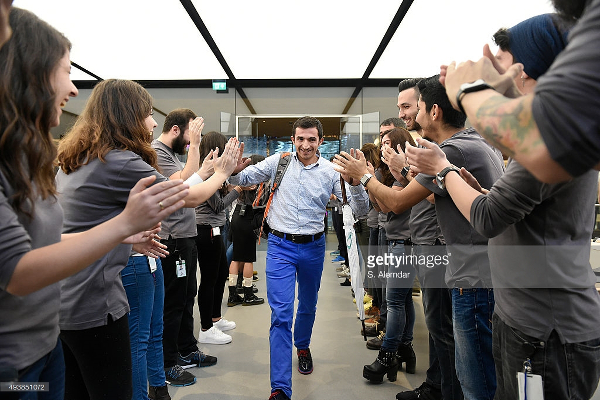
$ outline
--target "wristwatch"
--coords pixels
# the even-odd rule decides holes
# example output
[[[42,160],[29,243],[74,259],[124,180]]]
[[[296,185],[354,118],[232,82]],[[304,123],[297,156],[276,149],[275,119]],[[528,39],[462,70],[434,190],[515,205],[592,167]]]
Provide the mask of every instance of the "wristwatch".
[[[368,183],[369,181],[373,176],[372,174],[367,173],[361,177],[360,182],[365,188]]]
[[[443,190],[445,189],[445,177],[448,173],[452,171],[457,171],[455,172],[460,173],[460,169],[454,165],[450,165],[438,173],[436,175],[436,181],[439,188]]]
[[[456,95],[456,102],[462,113],[466,114],[464,109],[461,103],[462,98],[464,94],[475,92],[483,90],[490,89],[494,90],[494,88],[482,79],[479,79],[471,83],[463,83],[460,88]]]
[[[405,179],[408,174],[410,170],[410,168],[406,166],[401,170],[401,174]]]

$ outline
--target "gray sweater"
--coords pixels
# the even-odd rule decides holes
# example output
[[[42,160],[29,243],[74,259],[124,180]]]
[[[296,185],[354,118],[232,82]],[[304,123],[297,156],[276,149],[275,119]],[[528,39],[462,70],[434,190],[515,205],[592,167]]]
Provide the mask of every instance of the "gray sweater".
[[[122,212],[127,202],[130,191],[139,179],[152,175],[157,177],[155,183],[167,180],[132,151],[112,150],[105,156],[105,162],[96,159],[67,175],[60,170],[56,177],[60,203],[64,210],[64,233],[75,233],[85,231],[102,223]],[[128,300],[121,279],[120,272],[126,266],[132,246],[125,244],[122,243],[85,269],[61,282],[60,328],[67,330],[81,330],[106,325],[109,314],[114,321],[129,312]]]
[[[471,207],[471,221],[476,230],[483,235],[489,237],[489,253],[496,304],[495,311],[506,324],[540,340],[547,340],[552,330],[556,330],[562,342],[573,343],[600,338],[600,297],[595,289],[595,279],[589,261],[595,199],[597,195],[597,171],[591,171],[566,183],[554,184],[544,184],[538,181],[517,162],[512,161],[503,177],[496,182],[487,196],[477,197]]]
[[[18,263],[25,254],[31,250],[60,242],[63,213],[55,197],[44,200],[38,198],[35,203],[35,212],[32,219],[20,214],[16,214],[9,199],[14,191],[0,171],[0,253],[2,260],[0,264],[0,367],[7,368],[22,369],[32,364],[50,351],[56,346],[59,332],[58,325],[58,313],[60,304],[59,283],[53,284],[25,296],[14,296],[5,291]],[[39,265],[40,270],[48,266]]]

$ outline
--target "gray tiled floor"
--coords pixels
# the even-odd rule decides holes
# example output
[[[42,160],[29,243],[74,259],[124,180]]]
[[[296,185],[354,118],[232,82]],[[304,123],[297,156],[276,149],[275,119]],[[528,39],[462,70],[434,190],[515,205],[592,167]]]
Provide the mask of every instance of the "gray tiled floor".
[[[293,400],[311,400],[332,399],[355,400],[394,399],[397,392],[419,386],[424,379],[427,366],[428,341],[420,297],[414,297],[417,317],[414,335],[414,345],[417,356],[417,370],[414,376],[399,372],[397,381],[392,383],[386,380],[381,384],[371,384],[362,377],[362,366],[375,360],[376,351],[366,349],[360,330],[360,323],[356,316],[356,307],[352,300],[349,287],[341,287],[329,254],[338,245],[334,235],[329,234],[323,275],[311,347],[315,367],[312,374],[304,376],[294,370],[297,364],[294,356],[293,387]],[[266,299],[263,305],[248,307],[239,306],[228,308],[224,298],[223,309],[224,318],[237,322],[237,329],[226,333],[232,334],[233,342],[226,345],[201,345],[201,350],[219,358],[218,365],[201,369],[195,368],[188,370],[198,377],[198,382],[194,385],[182,388],[168,387],[173,400],[211,399],[220,400],[267,399],[270,393],[268,339],[270,312]],[[259,297],[266,297],[264,276],[266,247],[264,243],[259,248],[255,268],[259,273],[260,279],[257,283]],[[600,400],[600,394],[596,393],[593,399]],[[196,321],[196,330],[199,329],[199,317]]]

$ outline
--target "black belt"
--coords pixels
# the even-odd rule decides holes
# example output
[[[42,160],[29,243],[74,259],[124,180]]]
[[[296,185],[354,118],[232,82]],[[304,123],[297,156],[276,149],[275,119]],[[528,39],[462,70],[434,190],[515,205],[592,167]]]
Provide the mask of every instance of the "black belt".
[[[406,246],[412,245],[412,243],[410,239],[402,239],[398,240],[388,240],[388,244],[392,245],[401,244],[408,245]]]
[[[318,240],[322,236],[324,232],[320,232],[316,234],[312,235],[308,235],[292,234],[285,233],[275,230],[271,230],[271,233],[278,237],[288,240],[294,243],[300,244],[309,243]]]

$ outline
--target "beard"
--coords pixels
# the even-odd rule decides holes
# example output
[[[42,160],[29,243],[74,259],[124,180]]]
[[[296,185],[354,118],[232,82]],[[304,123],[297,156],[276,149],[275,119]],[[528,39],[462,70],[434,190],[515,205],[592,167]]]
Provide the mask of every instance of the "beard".
[[[186,147],[188,143],[184,140],[183,135],[179,135],[174,139],[172,143],[172,147],[174,152],[181,155],[185,155],[186,151]]]
[[[551,0],[556,10],[560,15],[569,19],[579,19],[583,13],[587,5],[592,0]]]

